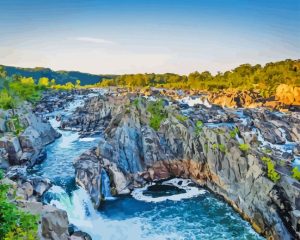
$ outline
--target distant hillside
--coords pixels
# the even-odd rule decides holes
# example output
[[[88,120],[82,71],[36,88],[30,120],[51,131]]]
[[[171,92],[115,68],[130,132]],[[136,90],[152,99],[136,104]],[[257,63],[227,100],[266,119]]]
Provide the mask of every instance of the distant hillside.
[[[35,79],[35,81],[39,81],[37,80],[42,77],[46,77],[50,79],[55,79],[57,84],[65,84],[66,82],[70,82],[75,83],[78,78],[81,82],[81,85],[85,85],[98,83],[98,82],[102,81],[103,78],[112,78],[117,76],[111,75],[97,75],[75,71],[54,71],[49,68],[43,68],[39,67],[33,68],[21,68],[17,67],[7,66],[0,65],[1,66],[3,66],[8,76],[11,76],[16,74],[19,75],[26,77],[31,77]]]

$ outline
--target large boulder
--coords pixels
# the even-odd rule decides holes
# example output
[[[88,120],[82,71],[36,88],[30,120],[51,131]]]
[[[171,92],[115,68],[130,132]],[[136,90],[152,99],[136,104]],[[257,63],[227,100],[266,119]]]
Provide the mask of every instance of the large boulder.
[[[41,229],[40,233],[41,237],[41,240],[67,240],[69,239],[68,226],[69,222],[68,221],[68,217],[66,212],[55,207],[47,205],[43,207],[43,209],[41,213]]]
[[[99,159],[96,154],[95,149],[88,151],[79,156],[77,159],[75,159],[73,164],[75,169],[76,179],[76,183],[87,191],[91,196],[92,201],[94,204],[95,208],[98,208],[100,205],[102,197],[101,192],[101,173],[102,167],[100,162]]]

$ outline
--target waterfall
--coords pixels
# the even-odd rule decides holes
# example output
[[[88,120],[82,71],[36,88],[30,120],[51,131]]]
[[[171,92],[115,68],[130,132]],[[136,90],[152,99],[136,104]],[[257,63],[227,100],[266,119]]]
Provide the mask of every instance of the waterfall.
[[[101,172],[101,192],[105,199],[106,200],[112,199],[112,197],[110,189],[110,180],[105,169],[102,169]]]
[[[136,239],[153,239],[152,237],[144,238],[142,228],[145,227],[145,223],[141,222],[139,218],[132,218],[121,221],[117,220],[111,220],[107,219],[100,213],[95,210],[92,203],[89,195],[84,189],[80,188],[72,192],[70,197],[61,187],[57,186],[53,186],[44,194],[44,202],[48,204],[56,206],[58,208],[66,211],[69,219],[69,223],[73,224],[81,230],[89,234],[93,239],[98,240],[115,239],[113,240]],[[105,173],[106,179],[108,177],[105,171]]]
[[[97,214],[95,210],[88,194],[84,189],[80,188],[74,191],[70,197],[61,187],[57,186],[52,186],[46,194],[46,202],[57,207],[58,208],[66,211],[68,215],[69,219],[74,219],[72,220],[80,221],[86,219],[86,216],[96,216],[96,213]]]

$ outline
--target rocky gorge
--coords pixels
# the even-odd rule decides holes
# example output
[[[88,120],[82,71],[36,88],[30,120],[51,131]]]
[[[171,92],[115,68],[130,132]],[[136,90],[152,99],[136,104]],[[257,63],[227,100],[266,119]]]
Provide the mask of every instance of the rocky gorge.
[[[188,178],[220,195],[249,221],[257,232],[274,239],[286,239],[299,238],[299,218],[300,186],[298,182],[291,177],[292,160],[297,159],[299,148],[299,117],[297,113],[284,115],[264,109],[243,109],[239,112],[212,106],[208,107],[200,103],[191,108],[168,99],[164,100],[166,116],[157,131],[150,127],[151,115],[147,110],[148,101],[141,96],[128,94],[119,98],[105,97],[96,97],[87,102],[85,106],[75,112],[72,122],[68,121],[68,128],[76,128],[86,133],[97,128],[97,124],[105,127],[105,137],[101,140],[97,148],[82,155],[74,162],[77,183],[89,192],[96,207],[100,204],[102,196],[99,188],[101,181],[101,167],[107,169],[110,173],[114,192],[121,194],[149,182],[177,177]],[[275,162],[276,169],[281,176],[279,181],[270,179],[266,173],[268,168],[262,159],[269,158]],[[292,143],[293,147],[285,149],[287,143]],[[201,127],[196,124],[201,122]]]
[[[9,112],[3,113],[6,122],[2,128],[3,137],[0,142],[2,166],[7,168],[6,181],[14,180],[13,184],[22,199],[19,204],[25,208],[38,209],[41,214],[41,236],[45,239],[67,239],[71,236],[75,239],[87,239],[83,233],[68,231],[68,221],[74,217],[56,201],[45,201],[45,196],[55,192],[55,185],[60,184],[54,179],[49,180],[43,175],[39,176],[34,166],[43,165],[42,161],[47,157],[45,147],[60,136],[64,145],[64,133],[68,131],[78,134],[82,142],[96,141],[94,146],[86,145],[86,150],[74,153],[73,167],[64,171],[70,174],[75,171],[75,180],[80,189],[85,189],[91,199],[92,207],[98,209],[102,207],[103,203],[111,198],[128,194],[149,185],[156,185],[163,181],[176,178],[191,179],[195,185],[220,196],[247,220],[258,233],[270,239],[298,239],[300,228],[300,183],[292,177],[293,166],[299,166],[300,116],[297,112],[283,113],[264,108],[240,108],[234,109],[214,104],[210,97],[204,94],[189,95],[180,93],[174,95],[156,90],[150,94],[122,89],[104,89],[54,93],[48,92],[35,108],[33,113],[29,108],[24,112],[16,112],[19,117],[18,123],[10,124]],[[20,136],[9,137],[11,133],[17,130],[16,124],[24,127]],[[40,202],[51,204],[56,206],[44,205]]]

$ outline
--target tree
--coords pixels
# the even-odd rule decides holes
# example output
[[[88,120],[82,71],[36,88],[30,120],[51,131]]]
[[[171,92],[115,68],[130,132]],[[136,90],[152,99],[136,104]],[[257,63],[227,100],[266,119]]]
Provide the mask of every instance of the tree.
[[[27,77],[21,77],[20,80],[21,83],[25,85],[25,84],[28,85],[34,85],[34,79],[31,77],[25,78]]]
[[[8,89],[3,89],[2,91],[1,89],[0,96],[0,108],[5,110],[9,109],[13,109],[16,105],[16,103],[12,97],[13,96],[10,96],[7,90]]]
[[[78,80],[76,80],[76,84],[75,87],[78,88],[80,87],[81,82],[78,78]]]
[[[0,78],[5,78],[7,76],[6,73],[6,72],[3,66],[0,66]]]
[[[45,77],[41,77],[43,78],[40,78],[38,84],[40,87],[44,87],[45,88],[49,86],[49,79]]]
[[[67,82],[65,85],[66,89],[69,90],[74,88],[74,84],[70,82]]]

